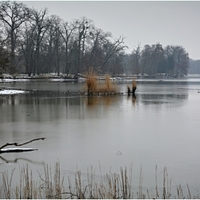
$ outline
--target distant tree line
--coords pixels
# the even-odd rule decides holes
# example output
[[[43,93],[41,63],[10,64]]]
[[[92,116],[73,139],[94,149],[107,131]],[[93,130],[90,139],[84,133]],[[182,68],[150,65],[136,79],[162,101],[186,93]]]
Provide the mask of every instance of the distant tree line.
[[[3,1],[0,5],[0,74],[4,73],[8,73],[13,75],[17,73],[24,73],[30,75],[28,76],[45,73],[62,73],[67,76],[70,74],[77,75],[86,71],[91,67],[95,70],[102,74],[107,73],[114,75],[125,73],[126,74],[145,74],[152,75],[160,73],[164,73],[175,77],[187,75],[189,66],[189,56],[183,47],[171,45],[163,48],[161,44],[145,45],[142,49],[139,45],[131,54],[124,53],[127,47],[124,43],[124,36],[114,39],[111,33],[107,32],[95,27],[93,21],[84,17],[70,22],[65,21],[54,15],[49,16],[47,9],[36,10],[28,7],[24,4],[19,2]]]
[[[189,66],[189,56],[188,54],[182,46],[178,46],[170,45],[163,47],[160,43],[151,45],[145,45],[143,49],[142,48],[141,50],[139,45],[129,56],[129,65],[128,63],[130,73],[143,74],[153,75],[161,73],[164,73],[169,76],[176,77],[181,77],[185,75],[187,75]]]
[[[194,60],[190,59],[190,69],[189,67],[188,73],[193,74],[200,74],[200,60]]]

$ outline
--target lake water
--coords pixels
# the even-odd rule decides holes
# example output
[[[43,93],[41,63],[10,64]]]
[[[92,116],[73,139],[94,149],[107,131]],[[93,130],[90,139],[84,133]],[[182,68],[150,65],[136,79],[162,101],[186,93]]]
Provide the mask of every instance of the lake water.
[[[45,163],[53,165],[59,160],[61,167],[62,173],[66,175],[74,172],[78,169],[85,173],[92,165],[98,175],[101,168],[102,173],[108,173],[109,171],[120,173],[120,167],[128,167],[133,166],[134,185],[136,188],[139,182],[140,166],[142,166],[144,188],[155,188],[155,167],[158,166],[158,182],[162,187],[163,167],[167,168],[169,179],[172,178],[172,188],[180,184],[184,187],[188,183],[191,189],[195,194],[199,194],[200,182],[200,161],[199,157],[200,147],[200,79],[160,80],[146,80],[138,79],[137,83],[136,98],[128,97],[126,93],[127,82],[117,82],[118,86],[123,95],[115,96],[97,96],[91,97],[76,95],[68,95],[67,91],[77,92],[83,89],[85,83],[80,83],[60,82],[56,80],[36,81],[20,81],[0,83],[0,87],[6,87],[19,88],[27,90],[33,89],[39,92],[36,94],[21,94],[10,97],[0,96],[0,146],[8,142],[17,142],[21,143],[30,140],[34,138],[45,137],[45,141],[38,141],[29,144],[23,147],[29,147],[38,148],[38,151],[24,153],[0,154],[0,172],[22,166],[27,162],[32,169],[41,169]]]

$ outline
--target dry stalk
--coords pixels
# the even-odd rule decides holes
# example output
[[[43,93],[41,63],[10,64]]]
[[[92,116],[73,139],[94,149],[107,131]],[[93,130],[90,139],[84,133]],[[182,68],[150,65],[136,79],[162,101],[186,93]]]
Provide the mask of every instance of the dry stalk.
[[[137,86],[136,80],[134,78],[132,81],[132,88],[136,88]]]
[[[97,76],[92,67],[91,66],[86,74],[86,83],[88,95],[92,95],[93,93],[97,91]]]
[[[105,76],[105,82],[100,88],[99,86],[98,92],[101,93],[116,93],[117,91],[118,90],[116,85],[111,82],[110,77],[107,73]]]
[[[163,174],[163,199],[166,199],[167,195],[166,194],[166,176],[165,169],[164,167]]]
[[[177,186],[177,194],[179,199],[183,199],[184,198],[183,191],[181,185],[181,184]]]
[[[188,199],[192,199],[192,197],[189,187],[188,183],[187,185],[188,193]]]
[[[14,171],[16,170],[14,169],[13,169],[10,176],[10,178],[9,180],[8,173],[8,172],[2,174],[3,185],[3,189],[5,197],[5,198],[9,199],[12,198],[11,195],[11,190],[12,186],[11,188],[12,184],[11,186]]]
[[[112,173],[107,174],[104,176],[101,174],[98,181],[92,167],[91,171],[87,173],[87,184],[82,180],[82,176],[81,171],[77,171],[74,175],[74,178],[68,177],[68,189],[66,192],[64,189],[64,178],[65,177],[61,178],[60,166],[58,162],[54,166],[53,174],[50,166],[46,165],[44,167],[44,178],[40,173],[39,177],[44,183],[44,187],[37,187],[33,180],[33,175],[32,170],[29,169],[27,165],[20,170],[20,182],[18,187],[17,185],[13,191],[12,188],[12,179],[14,171],[12,171],[9,177],[7,171],[2,174],[2,185],[0,188],[0,198],[13,198],[13,194],[17,198],[23,199],[32,198],[30,199],[37,198],[41,199],[46,198],[52,198],[56,199],[67,198],[87,198],[91,199],[93,198],[97,199],[101,198],[114,199],[121,198],[119,199],[126,198],[131,199],[133,198],[131,185],[132,181],[132,168],[128,172],[127,167],[124,168],[120,167],[120,174]],[[170,191],[168,185],[168,176],[166,167],[164,168],[163,172],[163,190],[159,196],[158,192],[157,179],[157,165],[156,167],[156,199],[160,196],[164,199],[167,198],[167,199],[171,197]],[[147,194],[143,194],[142,190],[143,178],[142,165],[140,165],[140,169],[139,190],[137,193],[137,198],[152,198],[150,193],[147,188]],[[184,198],[182,186],[178,184],[177,188],[177,198]],[[192,197],[188,184],[187,183],[188,199]]]
[[[159,195],[157,183],[157,166],[156,164],[155,171],[155,183],[156,181],[155,194],[156,192],[155,198],[159,198]]]
[[[142,169],[142,165],[140,165],[140,173],[139,186],[139,194],[138,198],[142,199],[143,197],[142,190],[143,176]]]

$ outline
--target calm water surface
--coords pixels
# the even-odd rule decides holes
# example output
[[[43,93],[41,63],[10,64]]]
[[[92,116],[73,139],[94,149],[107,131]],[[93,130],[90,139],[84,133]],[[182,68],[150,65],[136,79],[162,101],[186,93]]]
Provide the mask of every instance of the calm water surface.
[[[138,80],[138,87],[136,92],[136,98],[126,96],[126,89],[127,83],[118,83],[119,88],[124,94],[119,96],[91,97],[73,95],[68,97],[67,90],[77,92],[83,89],[84,83],[66,83],[55,81],[36,81],[0,83],[0,87],[9,87],[40,90],[40,95],[24,94],[16,95],[13,97],[0,97],[0,146],[8,142],[23,142],[40,137],[46,137],[46,141],[38,141],[27,145],[26,147],[38,148],[39,151],[24,153],[0,154],[0,172],[22,166],[27,162],[32,169],[43,168],[44,163],[53,164],[59,160],[62,172],[67,175],[74,172],[78,169],[85,173],[92,165],[98,175],[101,167],[102,174],[110,171],[120,173],[120,167],[128,167],[133,166],[133,173],[135,181],[133,185],[137,186],[139,182],[140,166],[142,166],[143,176],[143,187],[155,188],[155,167],[158,166],[158,178],[162,187],[163,168],[167,167],[169,179],[172,178],[172,186],[189,184],[190,188],[199,194],[200,182],[200,161],[199,157],[200,147],[199,143],[200,139],[200,79],[187,79],[185,80],[158,81],[152,80]]]

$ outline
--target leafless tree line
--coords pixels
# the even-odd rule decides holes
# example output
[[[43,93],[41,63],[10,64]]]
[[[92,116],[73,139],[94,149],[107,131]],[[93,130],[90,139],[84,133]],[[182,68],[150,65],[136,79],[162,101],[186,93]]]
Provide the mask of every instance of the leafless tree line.
[[[53,72],[59,75],[61,72],[68,75],[69,73],[76,74],[80,73],[91,66],[95,69],[98,69],[102,71],[109,71],[106,64],[111,58],[113,56],[117,54],[123,54],[123,50],[126,48],[124,44],[124,38],[120,37],[116,39],[113,39],[111,33],[106,33],[102,30],[95,27],[93,22],[85,17],[71,22],[66,22],[55,15],[48,16],[48,12],[47,9],[39,10],[31,9],[22,3],[6,1],[0,3],[1,38],[7,42],[4,45],[5,49],[10,53],[10,62],[9,73],[13,74],[19,72],[24,72],[30,75]]]
[[[112,75],[123,73],[145,74],[166,73],[176,76],[187,74],[189,63],[189,58],[188,54],[182,46],[168,46],[163,48],[161,44],[149,45],[145,45],[142,51],[139,45],[131,54],[124,53],[127,47],[124,43],[124,37],[120,36],[119,38],[113,39],[112,34],[95,27],[93,21],[84,17],[70,22],[65,21],[55,15],[48,16],[48,9],[37,10],[29,8],[24,4],[19,2],[5,1],[0,2],[0,73],[6,72],[11,74],[22,73],[28,74],[29,76],[44,73],[62,73],[67,76],[70,74],[77,75],[86,71],[91,67],[95,70],[101,73],[109,73]]]
[[[188,54],[182,46],[170,45],[165,46],[167,47],[162,47],[162,45],[158,43],[159,44],[149,45],[145,45],[143,49],[141,50],[139,45],[129,56],[128,62],[129,62],[129,73],[154,75],[155,74],[164,73],[169,76],[174,77],[181,77],[185,75],[187,75],[189,66],[189,56]]]

